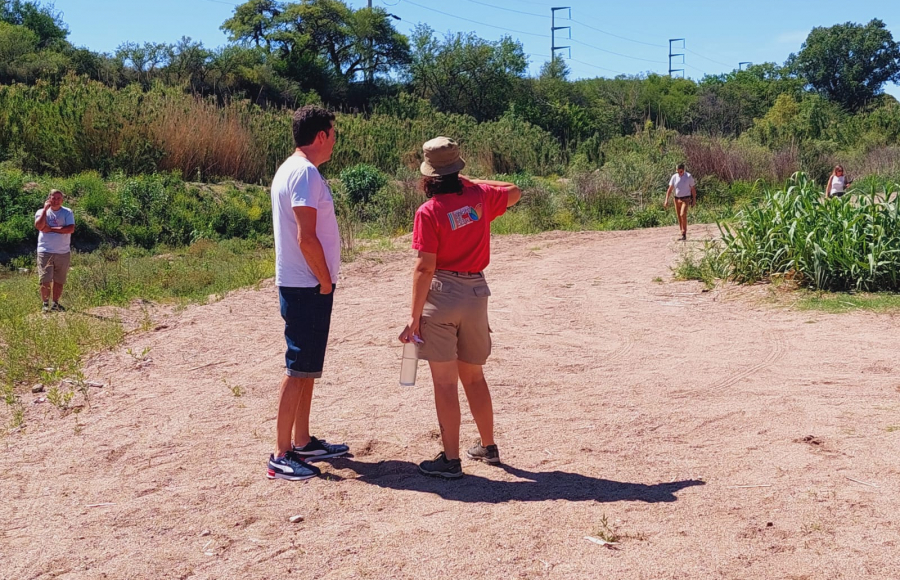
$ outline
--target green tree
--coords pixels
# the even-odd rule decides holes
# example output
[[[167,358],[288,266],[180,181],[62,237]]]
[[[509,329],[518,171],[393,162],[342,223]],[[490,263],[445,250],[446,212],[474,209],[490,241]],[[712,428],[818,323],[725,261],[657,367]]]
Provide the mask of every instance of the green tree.
[[[258,48],[263,42],[271,53],[271,37],[277,30],[278,25],[277,20],[282,11],[281,3],[275,0],[250,0],[235,8],[234,15],[223,23],[220,29],[228,33],[229,40],[235,42],[251,42]]]
[[[38,35],[38,48],[44,48],[65,40],[68,35],[68,30],[59,13],[54,12],[52,6],[42,6],[40,2],[17,0],[0,0],[0,21],[15,25],[22,25]]]
[[[126,70],[126,81],[136,81],[147,87],[156,75],[159,69],[167,65],[169,53],[167,44],[146,42],[142,45],[132,42],[125,42],[116,49],[115,56]]]
[[[331,74],[345,84],[355,81],[358,75],[371,81],[379,73],[386,73],[409,62],[409,45],[406,37],[396,31],[390,22],[388,14],[380,8],[354,10],[339,0],[304,0],[299,3],[285,5],[284,10],[278,17],[279,30],[276,37],[287,51],[307,51],[319,56],[326,62]]]
[[[194,42],[188,37],[182,37],[179,42],[169,46],[167,50],[167,65],[164,70],[169,84],[185,84],[196,92],[201,91],[205,84],[211,52],[205,48],[201,42]]]
[[[874,97],[882,92],[885,83],[900,80],[900,49],[882,20],[874,19],[865,25],[848,22],[830,27],[817,27],[811,31],[799,53],[790,57],[788,63],[803,76],[816,91],[851,111],[858,110]]]
[[[408,75],[409,85],[414,95],[429,100],[441,111],[468,114],[479,120],[495,119],[506,111],[525,73],[527,62],[521,44],[507,36],[496,42],[485,41],[472,33],[448,34],[443,41],[434,37],[432,29],[426,25],[418,25],[412,35],[412,59]]]
[[[0,82],[7,83],[22,80],[25,75],[25,58],[36,51],[39,40],[37,34],[27,28],[6,23],[0,21]]]
[[[786,93],[796,98],[800,98],[805,81],[799,78],[787,68],[773,63],[762,63],[724,74],[704,77],[699,84],[699,91],[693,126],[694,130],[712,134],[738,136],[753,125],[754,119],[763,117],[774,104],[779,95]]]

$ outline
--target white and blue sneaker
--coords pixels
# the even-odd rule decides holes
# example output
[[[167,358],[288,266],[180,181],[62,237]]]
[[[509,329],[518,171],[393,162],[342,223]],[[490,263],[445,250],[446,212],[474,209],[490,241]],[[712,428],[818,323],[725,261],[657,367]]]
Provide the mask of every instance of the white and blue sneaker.
[[[321,472],[317,467],[307,464],[302,458],[289,451],[282,456],[278,457],[271,455],[268,464],[267,479],[283,479],[292,481],[296,481],[308,479],[318,476]]]
[[[307,461],[311,461],[336,457],[346,454],[349,450],[349,446],[342,444],[331,444],[324,440],[320,440],[312,436],[310,442],[302,447],[293,446],[293,453]]]

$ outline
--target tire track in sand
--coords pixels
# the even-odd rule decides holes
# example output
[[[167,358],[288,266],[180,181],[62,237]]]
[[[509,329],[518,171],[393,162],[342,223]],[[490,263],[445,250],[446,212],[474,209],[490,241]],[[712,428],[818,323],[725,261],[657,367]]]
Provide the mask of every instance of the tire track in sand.
[[[728,374],[720,380],[709,386],[706,390],[715,391],[719,391],[730,387],[750,376],[760,371],[768,368],[772,366],[784,356],[786,352],[786,346],[785,341],[781,332],[776,332],[771,335],[773,337],[769,342],[770,347],[764,359],[758,363],[738,372]]]

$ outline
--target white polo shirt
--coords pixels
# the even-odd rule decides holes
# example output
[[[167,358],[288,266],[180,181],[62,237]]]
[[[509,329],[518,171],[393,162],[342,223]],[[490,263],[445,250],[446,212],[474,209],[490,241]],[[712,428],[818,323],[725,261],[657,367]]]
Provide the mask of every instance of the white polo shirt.
[[[674,189],[675,197],[682,198],[691,196],[691,188],[695,185],[695,181],[691,174],[685,171],[686,172],[682,175],[675,173],[670,180],[669,185],[675,188]]]

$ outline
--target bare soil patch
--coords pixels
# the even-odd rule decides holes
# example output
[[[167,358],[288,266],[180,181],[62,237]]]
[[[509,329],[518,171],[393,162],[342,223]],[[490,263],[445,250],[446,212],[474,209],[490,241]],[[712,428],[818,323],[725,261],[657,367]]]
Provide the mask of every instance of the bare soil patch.
[[[300,483],[265,480],[265,462],[273,444],[275,402],[284,358],[275,287],[236,292],[214,303],[167,314],[151,331],[130,333],[125,344],[88,362],[86,376],[107,386],[91,390],[91,408],[64,416],[46,403],[30,405],[25,430],[4,437],[0,461],[0,577],[12,579],[66,578],[575,578],[693,579],[698,578],[900,578],[900,409],[897,319],[892,315],[811,313],[772,308],[745,292],[705,291],[700,283],[671,281],[670,267],[684,249],[672,227],[632,232],[560,233],[496,238],[489,272],[495,352],[486,370],[493,392],[503,468],[464,461],[465,479],[448,483],[417,475],[415,464],[440,450],[429,379],[423,362],[417,388],[398,387],[400,345],[395,339],[407,315],[412,252],[368,255],[347,266],[338,291],[325,377],[316,388],[313,428],[320,437],[349,443],[355,456],[322,464],[323,478]],[[463,444],[477,437],[475,426],[464,411]],[[613,547],[595,544],[584,536],[617,540]]]

